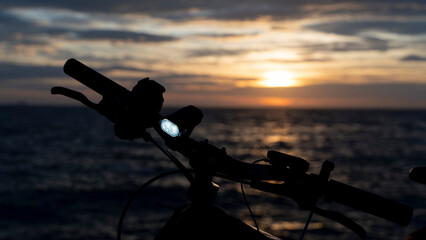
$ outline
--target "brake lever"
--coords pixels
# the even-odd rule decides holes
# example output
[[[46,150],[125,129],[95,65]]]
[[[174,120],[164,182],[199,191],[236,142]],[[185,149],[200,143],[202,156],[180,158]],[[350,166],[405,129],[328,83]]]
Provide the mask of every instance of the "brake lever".
[[[78,101],[85,105],[86,106],[96,111],[100,114],[104,116],[108,119],[114,123],[116,123],[118,117],[114,115],[109,112],[109,106],[115,104],[114,99],[113,99],[109,96],[103,96],[102,100],[98,103],[97,104],[89,100],[85,95],[80,92],[63,87],[61,87],[55,86],[57,87],[52,87],[51,92],[51,94],[55,95],[57,94],[65,96]]]
[[[334,211],[326,210],[316,207],[315,208],[311,210],[316,214],[327,218],[339,223],[349,229],[356,233],[360,238],[362,240],[366,239],[366,232],[364,228],[355,222],[351,219],[341,213]]]
[[[80,92],[63,87],[52,87],[51,92],[51,94],[58,94],[63,95],[72,99],[76,100],[80,102],[88,107],[97,111],[99,111],[99,107],[98,104],[96,104],[90,101],[85,95]]]

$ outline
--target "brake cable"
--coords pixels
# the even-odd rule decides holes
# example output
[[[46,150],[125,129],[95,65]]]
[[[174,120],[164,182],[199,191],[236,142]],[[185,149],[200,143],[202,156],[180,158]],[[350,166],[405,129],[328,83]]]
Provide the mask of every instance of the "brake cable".
[[[242,182],[240,183],[241,189],[241,194],[242,192],[243,199],[252,219],[255,226],[258,232],[260,232],[260,230],[255,217],[247,200],[246,195],[244,191],[243,183]]]
[[[246,195],[244,189],[243,182],[241,182],[240,185],[241,191],[243,198],[243,199],[248,210],[255,226],[258,232],[260,232],[260,229],[258,225],[257,221],[255,217],[247,200]],[[265,159],[259,159],[261,160],[257,160],[253,162],[251,163],[254,164],[255,164],[261,161],[265,161]]]
[[[121,240],[122,228],[125,216],[132,203],[140,193],[150,185],[156,181],[165,177],[183,172],[180,170],[172,170],[174,171],[169,171],[158,175],[152,178],[147,181],[140,187],[136,190],[128,200],[122,211],[118,225],[117,232],[117,240]]]
[[[312,219],[314,211],[312,209],[310,212],[307,220],[303,230],[299,238],[299,240],[302,240],[308,229],[308,227]]]
[[[181,172],[182,172],[186,179],[191,183],[192,183],[194,178],[191,174],[189,169],[188,169],[172,154],[163,147],[156,141],[155,141],[149,133],[147,133],[145,140],[145,141],[153,143],[156,147],[168,157],[176,166],[179,170]]]

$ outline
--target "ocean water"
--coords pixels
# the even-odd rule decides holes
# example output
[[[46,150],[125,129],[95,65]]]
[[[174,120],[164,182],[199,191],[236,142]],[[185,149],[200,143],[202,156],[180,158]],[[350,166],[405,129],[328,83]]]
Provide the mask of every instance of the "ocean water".
[[[155,148],[142,140],[132,141],[119,140],[114,135],[111,123],[93,111],[80,107],[53,107],[1,106],[0,111],[0,239],[115,239],[117,225],[123,206],[135,190],[150,178],[160,173],[175,169],[173,164]],[[426,224],[426,186],[408,180],[408,171],[414,166],[426,166],[426,111],[404,110],[314,110],[280,109],[202,109],[204,116],[203,122],[194,130],[192,137],[198,140],[208,139],[210,143],[227,149],[228,154],[243,161],[251,162],[265,157],[267,150],[272,149],[301,157],[310,162],[310,172],[318,173],[323,160],[331,160],[336,166],[331,178],[412,206],[415,210],[413,219],[409,226],[404,227],[338,204],[318,203],[322,208],[340,211],[367,229],[368,239],[404,239],[407,234]],[[171,209],[163,206],[177,207],[186,202],[187,183],[181,175],[168,177],[153,184],[136,199],[126,216],[123,239],[151,239],[172,213]],[[301,210],[292,200],[251,189],[247,186],[245,190],[248,200],[261,228],[276,235],[297,240],[309,213]],[[215,203],[232,215],[252,225],[250,215],[243,201],[239,184],[217,178],[216,181],[221,187]],[[314,215],[311,226],[304,239],[358,239],[354,233],[334,222]],[[176,152],[177,157],[186,165],[186,160]],[[164,114],[173,110],[165,109]]]

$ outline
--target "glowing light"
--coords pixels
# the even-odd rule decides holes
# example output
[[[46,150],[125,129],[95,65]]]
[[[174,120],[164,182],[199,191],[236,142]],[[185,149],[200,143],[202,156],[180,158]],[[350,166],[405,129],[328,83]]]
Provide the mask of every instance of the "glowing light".
[[[176,137],[180,134],[178,126],[174,123],[167,119],[162,119],[164,120],[161,120],[160,126],[163,131],[172,137]]]
[[[290,72],[284,71],[271,71],[264,73],[263,78],[264,76],[264,80],[259,81],[259,85],[267,87],[288,87],[296,85],[298,83],[292,78],[294,78],[294,74]]]

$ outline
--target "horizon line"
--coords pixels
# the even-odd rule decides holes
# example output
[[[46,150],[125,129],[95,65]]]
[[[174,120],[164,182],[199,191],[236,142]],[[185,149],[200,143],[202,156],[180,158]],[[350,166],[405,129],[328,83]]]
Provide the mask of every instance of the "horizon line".
[[[381,106],[348,106],[344,107],[340,106],[316,106],[318,107],[310,106],[250,106],[244,105],[240,106],[236,105],[229,106],[219,105],[216,106],[212,105],[201,105],[197,106],[192,104],[185,105],[164,105],[161,109],[177,109],[182,108],[186,106],[191,105],[201,109],[263,109],[267,110],[268,109],[296,110],[355,110],[353,111],[361,110],[369,110],[373,111],[375,110],[408,111],[426,111],[426,107],[415,107]],[[34,104],[28,103],[0,103],[0,107],[47,107],[82,108],[86,108],[91,109],[81,104],[48,104],[38,103]]]

